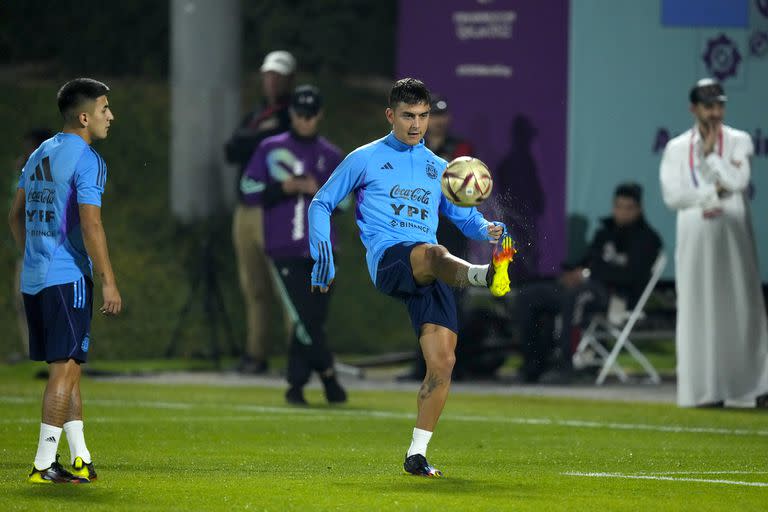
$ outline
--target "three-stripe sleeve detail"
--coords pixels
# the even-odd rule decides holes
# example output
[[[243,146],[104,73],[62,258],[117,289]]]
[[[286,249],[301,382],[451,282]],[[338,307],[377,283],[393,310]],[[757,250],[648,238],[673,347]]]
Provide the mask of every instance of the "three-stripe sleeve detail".
[[[318,278],[321,283],[327,284],[328,277],[330,268],[330,253],[327,242],[323,241],[319,243],[320,254],[319,252],[319,259],[320,265]]]

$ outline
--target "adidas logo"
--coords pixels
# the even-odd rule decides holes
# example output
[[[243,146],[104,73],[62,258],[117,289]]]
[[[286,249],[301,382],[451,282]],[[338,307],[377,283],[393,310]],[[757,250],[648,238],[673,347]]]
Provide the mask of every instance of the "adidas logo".
[[[379,169],[386,170],[390,170],[394,168],[391,163],[387,162]]]
[[[47,442],[55,443],[57,442],[55,437],[53,436],[51,436],[47,438],[44,440]]]
[[[35,173],[30,175],[29,181],[38,181],[45,180],[43,181],[53,182],[50,165],[50,159],[47,155],[41,162],[42,166],[38,164],[35,169]]]

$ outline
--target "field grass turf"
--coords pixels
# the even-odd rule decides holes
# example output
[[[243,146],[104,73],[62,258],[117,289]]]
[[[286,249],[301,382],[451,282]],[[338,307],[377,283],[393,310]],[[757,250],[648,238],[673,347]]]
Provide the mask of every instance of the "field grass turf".
[[[182,386],[84,380],[86,437],[101,479],[87,486],[31,486],[25,478],[31,467],[38,435],[40,404],[44,381],[31,378],[40,366],[28,364],[0,368],[0,511],[143,510],[298,510],[428,510],[432,511],[521,510],[572,511],[635,510],[766,510],[768,498],[768,413],[752,410],[681,410],[671,405],[626,403],[530,397],[453,394],[428,451],[429,460],[446,474],[444,479],[432,480],[404,475],[401,465],[413,425],[415,392],[351,391],[351,402],[345,407],[327,407],[318,389],[307,390],[312,407],[303,409],[284,406],[282,389],[250,387]],[[63,441],[58,451],[68,460],[68,448]]]

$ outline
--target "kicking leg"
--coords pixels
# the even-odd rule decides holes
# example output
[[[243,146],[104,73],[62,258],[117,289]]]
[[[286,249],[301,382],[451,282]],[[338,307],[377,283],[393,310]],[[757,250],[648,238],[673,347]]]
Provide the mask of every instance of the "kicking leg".
[[[421,244],[414,247],[409,255],[414,278],[419,285],[427,285],[438,279],[453,287],[466,287],[471,285],[468,275],[470,269],[473,265],[453,255],[444,246],[431,244]]]
[[[420,285],[428,285],[436,280],[440,280],[453,287],[464,287],[471,286],[488,287],[493,295],[502,296],[510,291],[510,281],[508,275],[508,266],[512,262],[515,252],[513,241],[508,235],[504,235],[494,249],[491,264],[483,265],[473,265],[453,255],[444,246],[431,244],[421,244],[414,247],[410,254],[410,261],[415,281]]]

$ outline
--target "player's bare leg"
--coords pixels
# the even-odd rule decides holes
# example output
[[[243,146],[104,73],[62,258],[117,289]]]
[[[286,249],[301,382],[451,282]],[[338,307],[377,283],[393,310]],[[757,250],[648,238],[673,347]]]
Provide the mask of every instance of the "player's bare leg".
[[[67,422],[77,420],[82,420],[82,403],[80,391],[80,380],[81,372],[78,372],[77,378],[72,388],[70,395],[70,401],[69,412],[67,416]]]
[[[77,379],[73,386],[70,398],[70,403],[69,412],[66,423],[62,426],[67,437],[71,455],[70,459],[72,466],[70,472],[75,476],[88,479],[90,481],[95,480],[97,476],[90,454],[85,441],[82,408],[82,402],[80,388],[80,382],[81,372],[78,372]]]
[[[417,428],[431,432],[433,431],[443,410],[449,391],[452,373],[455,362],[455,350],[457,342],[457,334],[445,327],[432,324],[424,324],[421,330],[420,343],[426,364],[426,375],[419,391],[417,402],[418,412],[416,423]]]
[[[33,470],[29,477],[28,481],[32,483],[88,483],[87,479],[75,477],[64,469],[58,462],[57,450],[64,424],[71,413],[71,405],[73,389],[78,385],[80,376],[80,365],[72,359],[65,361],[57,361],[49,364],[49,379],[44,393],[40,437]]]
[[[429,284],[438,279],[453,287],[466,287],[471,285],[468,275],[471,264],[453,255],[444,246],[432,244],[421,244],[414,247],[410,255],[410,259],[414,277],[417,283],[421,285]]]
[[[455,350],[457,342],[457,334],[443,326],[427,323],[422,325],[419,339],[426,364],[426,375],[418,394],[417,401],[418,414],[411,444],[406,454],[404,465],[404,471],[416,475],[430,477],[442,477],[442,472],[428,464],[426,457],[427,446],[444,407],[450,387],[452,373],[455,362]]]
[[[75,384],[79,383],[80,373],[80,365],[75,361],[71,359],[66,361],[57,361],[49,364],[49,377],[44,394],[43,401],[42,419],[43,423],[61,428],[70,415],[70,404]]]

